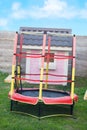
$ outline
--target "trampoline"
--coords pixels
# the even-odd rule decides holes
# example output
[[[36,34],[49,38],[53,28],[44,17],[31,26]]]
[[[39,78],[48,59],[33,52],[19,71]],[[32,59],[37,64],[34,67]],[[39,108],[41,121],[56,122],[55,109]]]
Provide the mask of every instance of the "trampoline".
[[[60,91],[56,90],[46,89],[41,90],[43,91],[42,96],[42,102],[44,102],[44,104],[51,104],[49,105],[54,104],[65,104],[72,105],[73,103],[73,101],[71,97],[69,92]],[[10,100],[13,100],[26,103],[36,105],[39,101],[38,94],[39,96],[39,89],[33,88],[34,89],[30,88],[25,88],[27,89],[23,89],[21,92],[21,90],[17,91],[16,90],[12,96],[11,98],[9,93],[9,97],[12,99]],[[78,99],[77,95],[74,94],[74,101],[75,103]]]
[[[43,34],[40,34],[41,36],[43,35],[43,39],[42,37],[43,42],[42,49],[42,53],[40,54],[35,54],[23,52],[23,47],[22,49],[23,43],[23,34],[18,34],[17,32],[15,36],[14,51],[12,63],[12,74],[11,89],[9,93],[9,97],[11,101],[11,102],[15,101],[28,104],[35,105],[39,103],[39,102],[43,102],[43,104],[50,105],[57,105],[61,104],[62,105],[66,105],[70,106],[70,110],[71,110],[69,114],[73,115],[73,109],[74,103],[78,101],[78,97],[75,93],[74,95],[74,89],[75,71],[75,45],[76,39],[74,34],[74,36],[70,36],[72,37],[71,42],[72,44],[69,45],[70,49],[71,47],[72,55],[68,56],[62,55],[54,55],[54,57],[51,56],[53,55],[50,55],[51,49],[51,35],[48,36],[48,49],[47,47],[48,52],[45,51],[47,39],[47,33],[45,30]],[[71,64],[71,76],[61,75],[57,75],[49,73],[49,63],[51,58],[54,58],[57,60],[65,60],[67,59],[72,61]],[[22,63],[22,59],[26,59],[27,58],[37,58],[41,59],[41,63],[40,74],[30,74],[22,73],[21,69],[23,65],[21,65]],[[52,89],[49,87],[48,89],[48,85],[50,86],[50,84],[54,84],[55,83],[61,84],[65,83],[66,85],[69,84],[70,88],[70,90],[68,91],[64,89],[64,90],[52,88]],[[38,84],[39,81],[39,83],[38,87],[31,87],[31,83],[29,86],[30,87],[24,87],[22,81],[23,83],[23,79],[26,83],[26,81],[31,82],[31,81],[35,83],[33,84]],[[33,79],[26,78],[26,75],[35,75],[36,77],[37,78]],[[58,80],[50,80],[49,78],[51,76],[56,77],[60,77],[59,78]],[[44,67],[45,57],[46,59],[46,65],[45,74],[44,71]],[[11,112],[13,109],[13,103],[11,103]],[[39,76],[39,80],[38,81],[37,76]],[[66,88],[68,87],[64,86],[62,86]],[[38,34],[37,32],[36,35]],[[45,80],[44,78],[45,75]],[[24,34],[25,36],[25,33]],[[68,34],[67,35],[68,37]],[[24,61],[23,62],[24,64]]]

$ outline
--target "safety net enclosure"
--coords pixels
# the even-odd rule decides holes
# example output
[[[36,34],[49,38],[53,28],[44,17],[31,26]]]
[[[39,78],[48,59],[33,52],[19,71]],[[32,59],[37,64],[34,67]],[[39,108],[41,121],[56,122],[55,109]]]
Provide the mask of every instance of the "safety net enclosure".
[[[56,104],[66,105],[70,106],[70,112],[69,114],[73,115],[73,108],[74,104],[78,99],[78,95],[74,94],[75,74],[75,57],[76,41],[76,36],[71,34],[71,30],[67,29],[37,28],[29,28],[21,27],[19,33],[17,31],[15,35],[14,48],[12,63],[12,72],[11,89],[9,93],[9,97],[11,100],[11,109],[12,111],[14,106],[13,103],[14,101],[35,105],[41,102],[44,104],[53,105],[51,104],[58,105]]]

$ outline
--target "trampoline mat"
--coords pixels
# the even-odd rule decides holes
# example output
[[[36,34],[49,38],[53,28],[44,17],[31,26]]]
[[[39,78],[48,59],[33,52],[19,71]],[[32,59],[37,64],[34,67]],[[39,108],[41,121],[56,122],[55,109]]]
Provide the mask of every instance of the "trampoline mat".
[[[43,90],[42,93],[42,97],[55,98],[67,96],[70,96],[70,94],[66,92],[57,91],[51,90]],[[35,90],[31,89],[33,90],[22,90],[22,91],[20,90],[17,92],[25,96],[36,97],[40,96],[39,95],[39,90]]]

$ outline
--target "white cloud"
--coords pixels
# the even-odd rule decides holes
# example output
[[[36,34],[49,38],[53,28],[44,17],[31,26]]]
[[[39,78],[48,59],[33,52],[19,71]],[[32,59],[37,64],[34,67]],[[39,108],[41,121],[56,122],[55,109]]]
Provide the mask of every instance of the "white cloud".
[[[15,19],[21,19],[30,17],[35,18],[45,18],[50,17],[65,18],[71,18],[76,16],[77,14],[77,13],[73,11],[73,7],[69,7],[69,6],[66,2],[62,0],[63,1],[59,0],[45,0],[43,5],[42,7],[36,6],[29,8],[24,9],[21,7],[21,3],[17,2],[13,3],[12,8],[12,12],[11,17]]]
[[[7,26],[8,22],[8,19],[2,18],[0,18],[0,26],[4,26],[2,27]]]
[[[23,9],[21,6],[21,3],[17,2],[14,2],[12,5],[12,10],[11,17],[15,19],[22,19],[26,17],[28,12],[27,13],[27,9]]]
[[[23,19],[34,18],[38,19],[45,18],[56,18],[54,19],[61,18],[70,19],[78,17],[79,18],[87,18],[87,2],[84,9],[80,9],[73,6],[75,5],[69,5],[67,1],[63,0],[44,0],[44,3],[42,7],[36,6],[31,7],[30,9],[28,4],[26,8],[23,8],[21,2],[14,2],[12,5],[12,11],[10,15],[10,18],[13,19],[20,19],[18,20]]]
[[[52,14],[52,12],[56,13],[54,12],[58,13],[55,11],[61,11],[68,6],[67,5],[65,2],[58,0],[46,0],[42,9],[45,11],[49,12],[50,10]]]
[[[15,11],[20,9],[21,3],[17,2],[16,2],[12,4],[12,10]]]
[[[73,6],[69,6],[65,1],[57,0],[45,0],[43,7],[37,7],[33,8],[33,12],[32,10],[31,13],[32,15],[30,16],[37,18],[43,18],[52,17],[63,18],[67,18],[65,19],[69,18],[72,18],[77,16],[78,12],[76,11],[74,10],[76,10]]]
[[[78,6],[78,7],[74,5],[70,5],[67,0],[44,0],[44,2],[42,6],[31,6],[27,5],[26,8],[22,5],[22,2],[13,2],[13,5],[12,3],[11,7],[8,12],[11,12],[6,14],[6,17],[1,17],[0,20],[0,27],[6,28],[13,25],[14,23],[17,24],[14,22],[22,22],[19,20],[28,20],[32,18],[33,19],[44,19],[44,18],[48,19],[50,18],[55,20],[60,18],[65,19],[76,19],[74,18],[83,19],[87,19],[87,3],[84,3],[84,4],[83,8]],[[17,21],[18,20],[20,21]]]
[[[27,18],[27,11],[22,9],[18,10],[20,11],[16,11],[12,12],[12,13],[11,17],[15,19],[22,19]]]

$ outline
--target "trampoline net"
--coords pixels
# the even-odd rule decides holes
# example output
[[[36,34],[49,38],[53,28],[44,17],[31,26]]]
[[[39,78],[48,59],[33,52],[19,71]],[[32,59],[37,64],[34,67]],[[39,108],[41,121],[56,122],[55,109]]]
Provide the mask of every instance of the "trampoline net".
[[[42,81],[40,81],[42,62],[42,57],[44,57],[44,63],[43,68],[44,70],[42,76],[43,74],[43,81],[42,79],[43,84],[43,88],[45,88],[47,85],[47,88],[53,89],[57,89],[67,91],[67,90],[70,91],[71,87],[71,80],[72,62],[73,57],[72,54],[72,45],[73,37],[71,36],[66,35],[66,36],[62,35],[58,36],[46,34],[46,41],[45,54],[46,55],[42,56],[43,44],[43,34],[37,34],[39,33],[34,34],[30,33],[32,34],[18,34],[17,44],[17,48],[15,56],[16,57],[16,61],[15,78],[15,87],[34,88],[34,87],[39,88],[40,82]],[[50,46],[49,43],[49,36],[51,40],[50,41]],[[48,52],[48,48],[50,48],[49,50]]]

